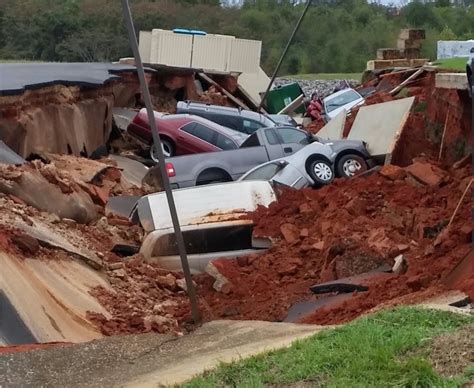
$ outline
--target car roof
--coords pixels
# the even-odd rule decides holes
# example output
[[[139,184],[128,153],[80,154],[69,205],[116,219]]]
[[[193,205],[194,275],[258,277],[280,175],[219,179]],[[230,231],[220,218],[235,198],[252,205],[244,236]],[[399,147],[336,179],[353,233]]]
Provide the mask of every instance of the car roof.
[[[154,112],[157,119],[168,121],[174,121],[176,120],[183,121],[183,123],[197,122],[212,128],[213,129],[222,134],[233,138],[234,140],[241,141],[245,140],[248,136],[244,134],[216,123],[200,116],[189,114],[170,114],[158,112]],[[146,114],[146,110],[144,107],[139,113]]]
[[[232,115],[250,119],[261,122],[269,121],[274,122],[270,117],[264,115],[250,110],[232,107],[218,105],[208,104],[198,102],[188,101],[181,101],[177,103],[178,108],[187,109],[194,109],[205,110],[207,111],[212,110],[213,113],[220,114]]]
[[[350,88],[345,88],[326,97],[325,97],[323,101],[327,101],[328,100],[346,93],[349,91],[353,91],[357,93],[354,89]]]

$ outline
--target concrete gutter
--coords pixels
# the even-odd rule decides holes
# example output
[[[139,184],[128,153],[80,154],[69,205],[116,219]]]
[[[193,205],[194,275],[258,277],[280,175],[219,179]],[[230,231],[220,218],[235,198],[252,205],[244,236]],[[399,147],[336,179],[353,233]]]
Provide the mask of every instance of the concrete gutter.
[[[151,333],[146,334],[108,337],[95,341],[72,346],[44,349],[27,352],[0,354],[0,376],[5,376],[5,385],[37,386],[112,387],[152,387],[182,383],[196,375],[215,367],[221,362],[228,362],[272,350],[287,347],[296,340],[308,337],[322,330],[322,326],[254,321],[234,321],[225,320],[206,323],[191,334],[180,337]]]

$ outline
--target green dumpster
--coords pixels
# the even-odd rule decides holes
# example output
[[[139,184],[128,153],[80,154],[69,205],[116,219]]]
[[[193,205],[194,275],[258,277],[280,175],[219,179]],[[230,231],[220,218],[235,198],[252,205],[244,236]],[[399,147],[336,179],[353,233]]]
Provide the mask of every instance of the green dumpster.
[[[303,93],[298,83],[293,83],[278,87],[270,91],[269,92],[266,99],[266,109],[268,113],[272,114],[276,114],[293,101]],[[297,113],[304,113],[305,111],[304,104],[303,104],[294,111]]]

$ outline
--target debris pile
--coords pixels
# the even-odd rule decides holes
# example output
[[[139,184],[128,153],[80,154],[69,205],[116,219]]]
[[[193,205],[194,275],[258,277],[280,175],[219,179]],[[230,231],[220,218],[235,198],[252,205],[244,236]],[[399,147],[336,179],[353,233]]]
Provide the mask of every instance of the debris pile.
[[[471,232],[474,225],[470,217],[472,199],[465,199],[449,227],[447,226],[470,179],[471,168],[464,167],[454,171],[446,171],[433,163],[420,159],[407,168],[384,166],[381,171],[366,177],[338,180],[333,184],[318,190],[287,191],[267,209],[263,207],[251,215],[256,224],[254,231],[255,236],[273,237],[275,245],[266,254],[230,260],[222,259],[212,262],[229,284],[224,293],[213,290],[214,279],[207,275],[198,276],[199,292],[205,301],[203,308],[207,319],[217,318],[283,320],[290,306],[297,302],[314,298],[309,289],[312,285],[372,271],[384,265],[392,267],[397,257],[403,255],[407,265],[407,272],[372,278],[366,292],[356,293],[349,299],[333,306],[318,310],[304,319],[304,322],[329,324],[348,320],[378,305],[396,300],[418,301],[444,289],[443,279],[464,257],[471,249]],[[462,288],[473,296],[472,282],[469,290],[466,284],[453,284],[454,288]]]
[[[189,312],[189,301],[185,291],[185,282],[181,275],[168,272],[148,263],[145,263],[139,254],[124,261],[109,263],[106,275],[113,289],[98,287],[91,291],[99,301],[113,316],[109,319],[103,314],[92,312],[88,312],[88,318],[99,326],[103,334],[107,335],[131,333],[138,333],[154,331],[162,333],[181,333],[180,326]]]

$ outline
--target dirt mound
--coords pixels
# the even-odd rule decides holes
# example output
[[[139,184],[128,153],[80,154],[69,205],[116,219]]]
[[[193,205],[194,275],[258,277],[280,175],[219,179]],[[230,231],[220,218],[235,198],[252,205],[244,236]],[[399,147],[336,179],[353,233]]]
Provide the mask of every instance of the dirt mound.
[[[257,236],[271,236],[275,246],[263,255],[229,260],[222,259],[213,262],[230,284],[225,293],[213,290],[213,279],[204,274],[197,278],[200,288],[199,293],[205,299],[205,319],[221,318],[283,320],[291,304],[314,297],[308,288],[315,283],[346,277],[373,270],[384,264],[393,265],[395,256],[404,254],[409,268],[404,274],[372,279],[368,290],[305,318],[304,322],[325,324],[346,321],[378,305],[405,296],[408,303],[438,293],[444,288],[441,281],[464,257],[471,250],[470,233],[474,225],[470,217],[471,199],[466,198],[451,226],[446,227],[469,179],[470,170],[466,167],[449,173],[438,168],[423,171],[435,171],[442,176],[436,185],[425,185],[420,182],[420,172],[410,173],[393,165],[371,176],[337,180],[331,185],[318,190],[287,191],[267,209],[261,208],[251,215],[256,225],[253,233]],[[427,166],[433,166],[425,161],[418,161]],[[461,284],[453,284],[456,289]]]

